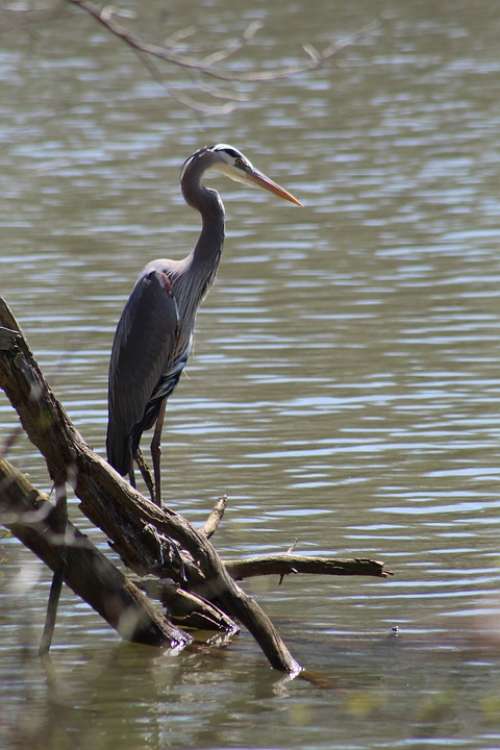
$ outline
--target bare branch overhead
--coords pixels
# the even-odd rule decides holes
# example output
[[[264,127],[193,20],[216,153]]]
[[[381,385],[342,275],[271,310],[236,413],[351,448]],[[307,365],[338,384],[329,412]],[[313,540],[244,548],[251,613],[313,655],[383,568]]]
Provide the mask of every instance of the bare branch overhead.
[[[72,4],[77,6],[88,13],[111,33],[121,39],[133,49],[176,66],[197,72],[209,77],[224,81],[254,82],[271,81],[287,78],[320,68],[345,48],[350,46],[358,39],[376,28],[376,23],[371,23],[347,40],[331,43],[320,52],[310,44],[303,44],[308,59],[295,65],[281,67],[276,70],[253,70],[241,73],[229,73],[218,70],[213,66],[239,50],[260,30],[260,24],[251,24],[239,39],[234,41],[226,50],[221,50],[199,59],[181,55],[166,47],[144,41],[114,20],[113,15],[106,6],[102,9],[88,0],[67,0]]]
[[[163,46],[143,40],[116,21],[113,13],[107,5],[101,8],[89,0],[67,0],[73,5],[77,6],[89,14],[108,31],[136,51],[153,58],[159,59],[169,64],[192,71],[217,80],[228,82],[265,82],[288,78],[321,68],[347,47],[352,46],[360,37],[365,36],[377,27],[377,22],[372,22],[346,40],[339,42],[333,41],[321,50],[316,49],[311,43],[303,43],[303,49],[307,57],[303,61],[293,65],[277,67],[273,70],[254,69],[246,72],[230,73],[214,67],[242,49],[260,30],[261,24],[255,22],[249,25],[240,37],[231,41],[227,47],[204,56],[198,59],[177,52],[170,46]]]

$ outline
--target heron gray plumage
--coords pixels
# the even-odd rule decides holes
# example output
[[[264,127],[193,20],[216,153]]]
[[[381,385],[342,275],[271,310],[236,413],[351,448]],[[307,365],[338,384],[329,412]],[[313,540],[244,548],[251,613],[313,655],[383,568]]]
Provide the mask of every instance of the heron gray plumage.
[[[139,448],[142,433],[156,424],[151,446],[154,474],[154,490],[148,481],[152,498],[161,506],[160,471],[160,442],[167,400],[176,386],[190,354],[197,310],[217,272],[224,240],[224,208],[218,192],[201,184],[201,178],[209,171],[223,173],[234,180],[263,188],[297,205],[302,205],[293,195],[254,168],[250,161],[238,150],[226,143],[200,148],[185,161],[181,176],[181,189],[186,202],[201,214],[202,230],[193,251],[182,260],[159,259],[149,262],[139,276],[120,318],[114,338],[109,371],[108,406],[109,414],[106,444],[108,461],[122,475],[129,474],[133,483],[133,460],[137,461],[144,476],[145,468]]]

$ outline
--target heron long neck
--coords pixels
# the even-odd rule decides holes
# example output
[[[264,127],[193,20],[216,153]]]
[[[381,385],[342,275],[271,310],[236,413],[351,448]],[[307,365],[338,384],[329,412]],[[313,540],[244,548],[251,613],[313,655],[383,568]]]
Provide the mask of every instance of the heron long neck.
[[[199,287],[200,299],[204,294],[207,288],[212,281],[217,271],[224,241],[224,207],[218,193],[202,185],[200,181],[202,176],[208,165],[201,160],[187,167],[181,181],[182,192],[187,203],[200,212],[202,220],[202,227],[200,235],[194,249],[188,258],[187,270],[191,278],[191,283]]]

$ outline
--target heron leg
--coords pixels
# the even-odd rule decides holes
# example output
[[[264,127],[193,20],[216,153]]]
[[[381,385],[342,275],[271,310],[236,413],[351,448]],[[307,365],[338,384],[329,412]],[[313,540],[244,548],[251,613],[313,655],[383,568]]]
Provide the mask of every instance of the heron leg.
[[[162,504],[161,497],[161,469],[160,465],[161,451],[161,437],[165,416],[167,399],[165,398],[162,403],[160,409],[156,423],[153,438],[150,446],[153,465],[155,493],[155,501],[160,508]]]
[[[152,477],[151,472],[145,460],[141,450],[138,448],[135,455],[135,459],[148,490],[152,501],[155,502],[155,497],[153,481]]]

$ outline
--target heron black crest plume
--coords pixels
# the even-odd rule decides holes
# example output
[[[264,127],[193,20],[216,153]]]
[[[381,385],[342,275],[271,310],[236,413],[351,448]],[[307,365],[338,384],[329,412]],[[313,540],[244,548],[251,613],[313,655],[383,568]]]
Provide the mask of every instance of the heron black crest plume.
[[[149,262],[139,276],[121,315],[114,338],[109,371],[108,404],[109,417],[106,444],[108,461],[122,475],[128,474],[134,484],[133,461],[137,462],[149,487],[153,500],[161,505],[160,445],[167,400],[177,385],[190,354],[197,310],[217,272],[224,240],[224,207],[218,193],[200,182],[205,174],[219,172],[238,182],[262,188],[296,205],[301,205],[297,198],[259,171],[238,149],[226,144],[216,144],[196,150],[184,163],[180,178],[182,192],[186,202],[200,213],[202,221],[201,232],[193,251],[181,260],[159,259]],[[154,485],[139,448],[142,432],[155,426],[151,447],[154,475]]]

